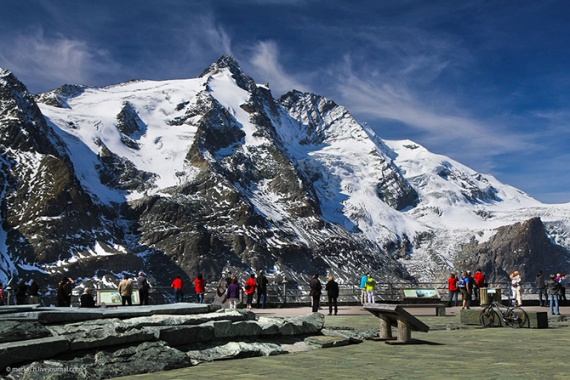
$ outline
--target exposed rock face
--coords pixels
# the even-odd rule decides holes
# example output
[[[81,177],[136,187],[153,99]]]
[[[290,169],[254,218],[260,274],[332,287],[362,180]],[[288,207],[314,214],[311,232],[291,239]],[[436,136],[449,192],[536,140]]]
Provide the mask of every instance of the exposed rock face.
[[[458,258],[456,268],[482,269],[491,282],[509,281],[508,276],[515,270],[520,272],[524,281],[534,281],[537,271],[542,270],[545,276],[562,271],[566,266],[567,260],[565,251],[559,246],[552,242],[547,236],[544,225],[540,218],[534,218],[525,222],[499,228],[497,234],[487,242],[480,244],[472,244],[465,247]]]
[[[40,110],[24,85],[9,72],[2,70],[0,76],[0,185],[2,217],[2,227],[6,234],[6,245],[12,255],[13,262],[25,262],[40,265],[52,263],[70,258],[71,253],[91,244],[99,239],[106,240],[111,236],[100,216],[106,214],[96,207],[75,176],[73,166],[65,151],[64,144],[47,124]]]

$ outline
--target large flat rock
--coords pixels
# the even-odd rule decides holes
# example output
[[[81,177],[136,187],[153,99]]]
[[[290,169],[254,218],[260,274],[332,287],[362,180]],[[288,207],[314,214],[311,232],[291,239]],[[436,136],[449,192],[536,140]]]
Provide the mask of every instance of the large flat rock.
[[[9,311],[1,310],[0,319],[35,321],[46,325],[53,324],[61,324],[85,321],[108,318],[116,318],[123,319],[156,315],[160,314],[173,315],[182,315],[208,313],[219,309],[218,305],[190,303],[175,303],[171,304],[142,306],[126,306],[99,308],[53,307],[54,308],[38,307],[32,305],[24,307],[8,307]]]
[[[47,359],[64,352],[68,351],[71,343],[64,337],[47,337],[43,338],[33,339],[15,342],[3,343],[0,344],[0,370],[18,363],[29,361],[33,361]]]

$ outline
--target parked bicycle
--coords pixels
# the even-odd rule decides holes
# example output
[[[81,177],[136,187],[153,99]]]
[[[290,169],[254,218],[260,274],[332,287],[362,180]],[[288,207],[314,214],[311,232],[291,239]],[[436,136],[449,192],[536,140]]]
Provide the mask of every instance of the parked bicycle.
[[[481,311],[479,320],[482,327],[501,326],[507,326],[515,328],[529,328],[530,326],[529,318],[527,314],[522,308],[514,306],[506,306],[500,303],[493,301],[490,305],[486,307]]]

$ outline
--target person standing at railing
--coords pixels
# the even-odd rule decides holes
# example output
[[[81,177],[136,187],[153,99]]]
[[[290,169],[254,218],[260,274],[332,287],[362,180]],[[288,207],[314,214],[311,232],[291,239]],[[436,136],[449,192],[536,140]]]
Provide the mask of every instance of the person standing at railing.
[[[121,297],[122,302],[122,306],[129,305],[127,306],[132,306],[132,301],[133,285],[131,279],[130,279],[126,276],[124,276],[122,281],[120,282],[118,287],[118,291]]]
[[[257,283],[255,279],[255,274],[251,274],[249,279],[244,283],[244,289],[246,296],[246,301],[247,309],[251,309],[254,295],[257,285]]]
[[[550,307],[550,311],[551,315],[560,315],[559,306],[559,300],[558,300],[560,289],[560,285],[558,281],[556,281],[556,277],[554,274],[550,274],[550,279],[547,283]]]
[[[522,285],[521,287],[522,278],[519,273],[518,271],[514,271],[510,276],[511,280],[511,296],[514,306],[522,306]]]
[[[567,282],[566,278],[565,273],[560,273],[559,276],[558,282],[560,285],[560,291],[559,300],[561,305],[565,307],[567,299],[566,296],[566,292]]]
[[[240,300],[240,287],[236,276],[232,276],[230,283],[227,289],[227,297],[229,301],[229,308],[232,309],[237,309],[237,306]]]
[[[485,288],[487,287],[485,274],[483,273],[481,269],[477,269],[475,274],[473,276],[474,281],[474,285],[475,299],[480,301],[480,288]]]
[[[542,271],[538,271],[535,282],[538,291],[539,299],[539,306],[543,307],[547,306],[548,299],[547,292],[546,284],[543,275]]]
[[[470,308],[469,303],[469,290],[470,288],[469,279],[467,271],[464,271],[460,277],[457,284],[458,288],[461,293],[462,299],[462,310],[464,309],[468,309]]]
[[[139,296],[139,301],[141,306],[144,305],[148,305],[149,303],[149,293],[150,287],[151,287],[147,277],[145,275],[142,271],[138,273],[139,275],[136,280],[137,281]]]
[[[181,276],[176,276],[171,285],[171,286],[174,290],[175,302],[183,302],[183,295],[184,297],[183,290],[184,284],[182,279]]]
[[[337,282],[335,281],[333,276],[330,276],[325,288],[327,292],[328,299],[329,311],[328,315],[332,315],[333,310],[334,308],[334,315],[338,314],[337,300],[339,295],[339,287]]]
[[[260,300],[261,302],[261,308],[265,308],[266,301],[267,297],[267,292],[268,280],[266,276],[264,275],[264,271],[260,269],[258,277],[257,302],[257,308],[260,308]]]
[[[367,303],[372,304],[376,303],[375,302],[375,289],[376,283],[374,279],[372,278],[370,274],[368,274],[365,286],[365,288],[367,296]]]
[[[197,300],[199,304],[203,303],[205,291],[205,282],[201,273],[199,274],[198,274],[194,281],[193,280],[195,287],[195,291],[197,295]]]
[[[459,290],[457,285],[458,281],[457,277],[456,277],[455,273],[451,273],[449,279],[448,278],[449,296],[449,300],[448,305],[449,307],[453,306],[457,306],[458,302],[458,296]]]
[[[318,312],[318,311],[320,307],[320,297],[322,293],[322,285],[319,279],[319,275],[315,274],[311,280],[310,283],[310,295],[312,298],[312,312]]]
[[[367,297],[366,284],[369,274],[369,272],[366,273],[366,274],[361,277],[360,287],[361,291],[361,301],[362,305],[366,304],[367,302]]]

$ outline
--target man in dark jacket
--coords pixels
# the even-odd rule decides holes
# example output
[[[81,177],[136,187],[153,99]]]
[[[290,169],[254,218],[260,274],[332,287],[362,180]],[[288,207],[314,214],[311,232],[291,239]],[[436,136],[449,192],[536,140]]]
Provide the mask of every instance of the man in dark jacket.
[[[337,303],[337,299],[339,295],[339,287],[337,282],[335,281],[333,276],[330,276],[325,288],[327,292],[329,309],[329,314],[327,315],[332,315],[333,309],[334,307],[334,315],[337,315],[338,311]]]
[[[310,294],[312,298],[312,312],[318,312],[320,305],[320,298],[322,291],[322,285],[318,277],[318,274],[315,274],[311,280],[310,283]]]
[[[543,275],[542,271],[538,271],[535,282],[536,284],[539,296],[539,306],[543,307],[548,305],[547,304],[548,300],[546,284]]]
[[[259,271],[258,279],[257,300],[257,308],[260,308],[260,304],[261,304],[261,308],[265,308],[266,301],[267,297],[267,290],[268,280],[266,276],[264,274],[263,269]]]

